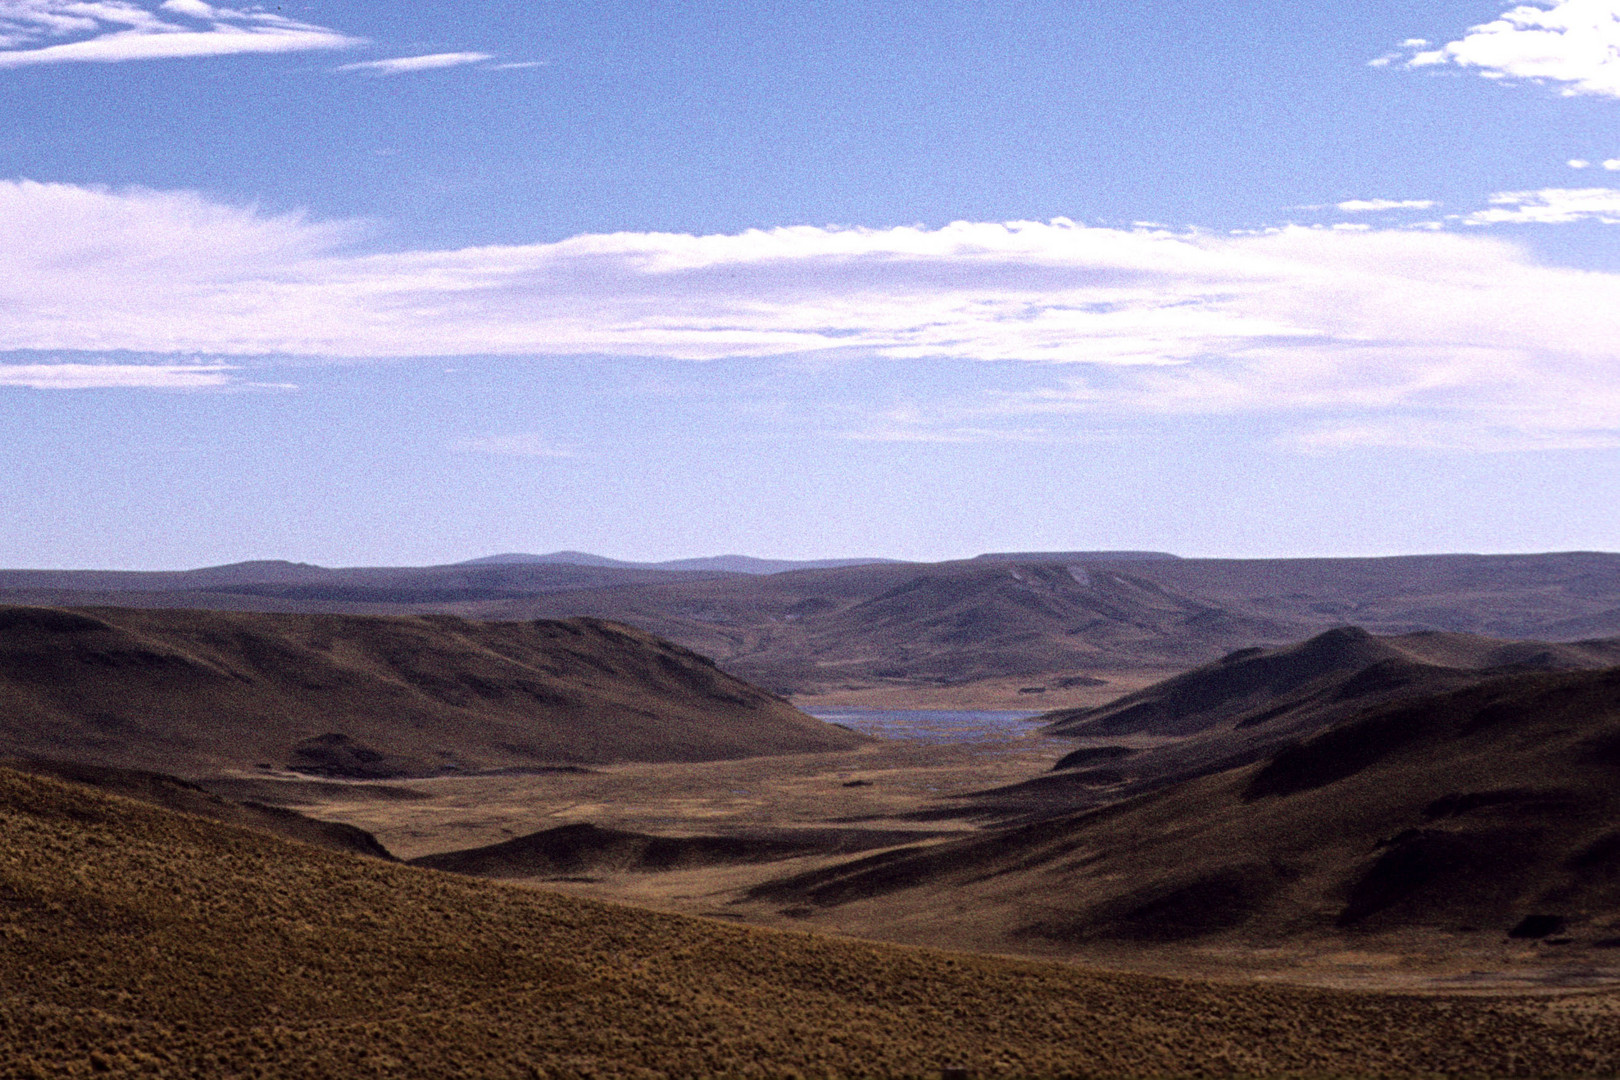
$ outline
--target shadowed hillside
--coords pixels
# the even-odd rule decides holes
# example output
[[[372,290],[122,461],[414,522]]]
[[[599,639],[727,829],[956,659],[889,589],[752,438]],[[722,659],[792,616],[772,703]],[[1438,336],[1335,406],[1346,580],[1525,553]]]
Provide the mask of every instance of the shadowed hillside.
[[[848,748],[865,738],[806,716],[782,701],[720,671],[707,659],[635,629],[588,619],[516,624],[470,622],[453,616],[385,617],[253,614],[157,610],[0,608],[0,752],[188,774],[264,765],[335,777],[412,776],[459,770],[621,760],[692,760]]]
[[[1448,555],[1369,559],[1231,560],[1181,559],[1144,553],[1016,553],[934,564],[879,563],[763,575],[556,564],[502,564],[338,570],[284,563],[255,563],[168,574],[0,570],[0,602],[400,614],[447,612],[471,618],[508,620],[589,616],[629,623],[715,658],[725,669],[779,693],[810,693],[850,687],[936,687],[996,678],[1045,679],[1116,671],[1181,669],[1213,660],[1237,648],[1287,643],[1350,621],[1384,636],[1431,630],[1509,638],[1567,640],[1620,634],[1620,555],[1593,553],[1498,556]]]
[[[1042,716],[1052,734],[1072,736],[1104,736],[1129,734],[1183,736],[1217,727],[1250,728],[1287,713],[1306,724],[1335,704],[1352,703],[1357,707],[1451,673],[1481,673],[1513,668],[1550,670],[1596,668],[1620,664],[1620,638],[1562,644],[1527,641],[1502,641],[1470,635],[1427,632],[1380,638],[1359,627],[1341,627],[1295,645],[1273,649],[1250,647],[1097,708],[1060,710]]]
[[[1056,762],[1053,774],[974,794],[962,800],[958,816],[1006,819],[1045,817],[1112,802],[1206,774],[1263,759],[1284,746],[1378,706],[1456,690],[1512,672],[1598,669],[1620,663],[1620,638],[1570,643],[1516,642],[1434,631],[1381,638],[1357,627],[1340,627],[1293,645],[1271,649],[1249,647],[1096,708],[1060,710],[1043,715],[1049,734],[1073,738],[1081,744]]]
[[[1620,1068],[1620,1023],[1607,996],[1562,1001],[1394,996],[1193,983],[748,929],[555,896],[332,853],[3,769],[0,776],[0,1075],[375,1077],[510,1076],[938,1076],[945,1066],[977,1075],[1301,1075],[1370,1074],[1611,1075]]]
[[[1620,941],[1620,670],[1501,675],[1460,690],[1375,706],[1261,763],[1197,779],[1102,809],[929,847],[886,853],[763,887],[755,898],[851,911],[830,921],[872,933],[935,920],[952,936],[1002,948],[1095,941],[1173,942],[1225,937],[1254,944],[1333,934],[1359,936],[1424,931],[1463,947],[1518,937],[1556,939],[1572,958],[1598,956]]]

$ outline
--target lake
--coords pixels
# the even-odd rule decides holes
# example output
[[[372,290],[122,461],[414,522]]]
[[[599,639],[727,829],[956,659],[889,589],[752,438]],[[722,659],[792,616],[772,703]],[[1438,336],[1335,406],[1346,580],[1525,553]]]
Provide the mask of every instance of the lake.
[[[931,743],[1003,741],[1038,732],[1041,725],[1032,719],[1041,714],[1036,712],[1005,710],[964,711],[960,710],[902,710],[845,708],[841,709],[805,710],[811,715],[822,720],[843,725],[863,733],[889,739],[900,739]]]

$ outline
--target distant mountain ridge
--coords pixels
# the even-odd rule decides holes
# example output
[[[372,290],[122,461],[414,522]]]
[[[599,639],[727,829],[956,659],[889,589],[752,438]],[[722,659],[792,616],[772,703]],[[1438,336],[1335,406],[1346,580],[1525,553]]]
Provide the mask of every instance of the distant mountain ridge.
[[[1133,552],[995,554],[944,563],[875,562],[767,573],[725,568],[704,560],[681,560],[686,569],[588,564],[599,556],[565,552],[531,558],[577,561],[516,562],[513,554],[454,566],[330,569],[287,562],[254,562],[182,572],[45,571],[0,570],[0,602],[61,607],[120,606],[279,612],[417,615],[443,613],[494,621],[591,616],[631,624],[712,657],[728,671],[782,694],[897,687],[927,691],[990,679],[1027,679],[1031,685],[1070,676],[1191,668],[1245,647],[1284,645],[1350,622],[1383,636],[1432,631],[1563,642],[1620,635],[1620,554],[1579,552],[1514,555],[1443,555],[1332,559],[1194,559]]]
[[[453,565],[466,566],[510,565],[563,565],[684,572],[715,572],[766,575],[805,569],[828,569],[899,562],[903,560],[880,558],[858,558],[807,560],[766,559],[736,554],[650,562],[619,560],[583,552],[566,550],[540,555],[521,553],[504,553],[474,559]]]
[[[1180,560],[1181,556],[1166,552],[1127,550],[1098,550],[1092,551],[1049,552],[1020,552],[986,553],[975,556],[973,561],[989,562],[1126,562],[1171,561]]]

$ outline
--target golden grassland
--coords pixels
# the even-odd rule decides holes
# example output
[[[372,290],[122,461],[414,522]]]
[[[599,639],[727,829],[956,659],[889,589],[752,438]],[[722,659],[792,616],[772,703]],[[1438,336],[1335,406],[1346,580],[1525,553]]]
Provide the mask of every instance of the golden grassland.
[[[0,770],[0,1076],[773,1076],[938,1075],[943,1066],[967,1067],[977,1075],[1612,1075],[1620,1070],[1620,1013],[1610,995],[1538,999],[1380,995],[1182,981],[737,927],[470,880],[321,850],[41,778]]]

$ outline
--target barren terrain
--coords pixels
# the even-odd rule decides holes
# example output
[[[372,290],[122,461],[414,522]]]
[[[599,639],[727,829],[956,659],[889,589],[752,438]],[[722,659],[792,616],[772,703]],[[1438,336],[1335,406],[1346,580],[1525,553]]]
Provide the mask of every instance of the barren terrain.
[[[1611,1075],[1620,1069],[1620,1000],[1608,992],[1541,998],[1356,993],[1169,979],[744,928],[523,889],[322,850],[33,776],[0,774],[0,1075],[559,1076],[936,1076],[947,1067],[977,1075]]]
[[[0,607],[0,752],[140,768],[196,776],[243,768],[374,778],[627,760],[693,760],[854,747],[863,738],[808,717],[785,702],[717,669],[710,660],[633,628],[590,619],[489,624],[444,615],[403,617],[263,614],[198,611]]]
[[[926,686],[900,677],[817,686],[796,700],[852,727],[820,721],[648,632],[591,618],[500,624],[447,616],[301,615],[160,610],[0,608],[0,751],[15,758],[0,777],[0,961],[56,972],[37,986],[0,978],[0,1046],[51,1074],[93,1069],[155,1074],[272,1062],[291,1075],[510,1071],[517,1062],[566,1075],[931,1073],[960,1062],[987,1076],[1069,1072],[1605,1074],[1620,1064],[1620,638],[1529,642],[1429,629],[1382,636],[1345,626],[1282,645],[1251,644],[1185,670],[1101,666]],[[875,705],[935,705],[934,693],[965,709],[1014,702],[1020,713],[864,713]],[[157,906],[160,879],[180,891],[173,910]],[[935,982],[955,1027],[939,1035]],[[207,994],[242,998],[205,1016]],[[1013,640],[969,635],[967,652]],[[781,1001],[809,1002],[785,1027]]]
[[[1142,674],[1157,676],[1207,662],[1237,648],[1285,644],[1349,622],[1383,635],[1429,630],[1560,641],[1620,634],[1620,554],[1580,553],[1498,556],[1448,555],[1366,559],[1206,560],[1140,553],[1075,552],[996,555],[936,564],[883,563],[760,574],[602,565],[472,563],[441,567],[332,569],[276,561],[176,573],[0,570],[0,602],[356,614],[455,614],[474,619],[519,620],[587,615],[637,626],[715,659],[724,669],[776,693],[892,707],[1026,707],[1026,688],[1043,687],[1044,707],[1098,704],[1099,695],[1074,694],[1060,679],[1099,678],[1135,689]]]

